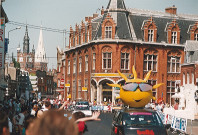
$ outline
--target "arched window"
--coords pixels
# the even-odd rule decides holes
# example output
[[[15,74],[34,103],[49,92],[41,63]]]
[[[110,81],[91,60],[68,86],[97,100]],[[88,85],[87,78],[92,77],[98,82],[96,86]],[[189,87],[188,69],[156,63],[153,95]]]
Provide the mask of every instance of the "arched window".
[[[155,22],[152,17],[147,20],[144,20],[143,23],[142,27],[143,26],[141,29],[144,30],[144,41],[149,42],[156,42],[157,40],[157,27],[155,23]]]
[[[173,44],[177,44],[177,32],[175,26],[172,30],[171,35],[171,43]]]

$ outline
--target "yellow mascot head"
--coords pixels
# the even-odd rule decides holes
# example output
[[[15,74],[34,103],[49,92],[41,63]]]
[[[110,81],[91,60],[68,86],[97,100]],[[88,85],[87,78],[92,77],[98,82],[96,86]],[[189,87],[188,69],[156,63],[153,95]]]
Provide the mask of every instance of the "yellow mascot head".
[[[134,78],[129,80],[126,76],[118,71],[119,75],[125,80],[125,85],[122,86],[118,84],[107,84],[110,86],[115,87],[119,87],[120,89],[120,98],[123,102],[131,107],[143,107],[151,101],[151,99],[155,100],[155,97],[153,97],[152,90],[153,89],[155,89],[162,85],[163,85],[163,83],[157,84],[153,86],[152,85],[147,83],[148,80],[150,76],[151,72],[152,71],[149,71],[144,79],[145,80],[139,79],[137,78],[137,74],[135,70],[134,65],[132,70],[133,72]]]

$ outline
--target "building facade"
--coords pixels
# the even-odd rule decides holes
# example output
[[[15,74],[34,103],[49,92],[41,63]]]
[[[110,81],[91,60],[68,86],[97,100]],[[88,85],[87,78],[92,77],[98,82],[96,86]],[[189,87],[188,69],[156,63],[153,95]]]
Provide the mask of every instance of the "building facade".
[[[37,70],[47,71],[48,68],[47,67],[48,62],[47,62],[45,50],[43,40],[42,28],[41,27],[40,32],[39,39],[37,49],[35,52],[34,45],[33,46],[32,52],[30,52],[30,39],[28,35],[28,30],[26,25],[26,30],[25,35],[23,41],[23,51],[21,51],[20,45],[17,49],[17,62],[21,63],[20,64],[20,67],[21,69],[29,72],[30,74],[33,73],[35,74]]]
[[[72,99],[82,98],[86,100],[96,101],[99,103],[103,101],[111,101],[115,102],[115,98],[119,96],[119,89],[109,87],[106,83],[116,83],[125,84],[124,79],[120,77],[116,70],[118,70],[126,75],[130,78],[132,77],[132,68],[134,65],[137,72],[138,78],[144,78],[148,71],[152,70],[150,78],[148,82],[152,84],[161,83],[166,84],[152,92],[157,99],[161,97],[168,103],[173,104],[175,99],[171,98],[175,93],[176,86],[181,85],[179,80],[181,80],[181,65],[184,61],[185,52],[184,51],[185,45],[187,40],[197,40],[198,31],[196,27],[198,16],[177,14],[177,8],[174,6],[165,9],[165,12],[157,12],[145,10],[131,9],[126,9],[126,7],[123,0],[110,0],[106,9],[102,8],[101,11],[101,15],[95,14],[91,17],[85,17],[85,22],[82,21],[80,25],[75,24],[75,30],[70,26],[69,47],[65,52],[65,83],[70,83],[70,89],[69,93],[72,95]],[[189,27],[193,27],[194,28],[189,31]]]

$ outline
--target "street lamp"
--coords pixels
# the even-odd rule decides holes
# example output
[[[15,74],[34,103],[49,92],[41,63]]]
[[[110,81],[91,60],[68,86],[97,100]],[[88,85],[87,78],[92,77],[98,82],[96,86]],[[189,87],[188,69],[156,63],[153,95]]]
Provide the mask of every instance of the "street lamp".
[[[16,27],[16,28],[9,31],[8,32],[8,45],[9,43],[9,33],[12,31],[19,29],[21,29],[21,27]]]

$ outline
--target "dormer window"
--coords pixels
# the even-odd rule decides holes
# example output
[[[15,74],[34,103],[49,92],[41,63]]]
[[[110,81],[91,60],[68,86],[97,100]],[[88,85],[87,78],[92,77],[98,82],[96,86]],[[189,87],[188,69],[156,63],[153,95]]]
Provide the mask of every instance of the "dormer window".
[[[104,20],[102,24],[102,39],[114,39],[115,37],[115,29],[116,25],[113,19],[113,17],[112,19],[109,13]]]
[[[154,31],[151,29],[149,30],[148,31],[148,40],[149,42],[153,42],[153,35]]]
[[[177,44],[177,32],[176,31],[172,31],[172,35],[171,38],[172,44]]]
[[[155,22],[152,17],[150,19],[143,21],[142,28],[141,29],[143,30],[144,34],[144,41],[149,42],[156,42],[157,40],[157,27],[155,23]]]
[[[106,26],[105,29],[105,38],[112,38],[112,27],[110,26]]]
[[[177,24],[176,20],[174,20],[170,23],[167,23],[166,29],[167,33],[167,39],[168,43],[173,44],[180,44],[180,29],[178,23]]]

